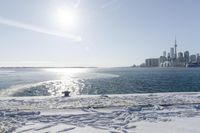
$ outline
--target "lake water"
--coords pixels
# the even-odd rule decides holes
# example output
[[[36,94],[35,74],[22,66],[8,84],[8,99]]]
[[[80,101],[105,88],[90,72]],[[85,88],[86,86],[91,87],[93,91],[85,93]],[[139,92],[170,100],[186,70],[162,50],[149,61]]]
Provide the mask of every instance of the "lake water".
[[[143,93],[172,92],[195,92],[200,91],[200,68],[4,68],[0,70],[0,96],[46,96],[50,95],[55,96],[61,96],[63,91],[67,90],[71,91],[71,95],[92,94],[120,94]]]

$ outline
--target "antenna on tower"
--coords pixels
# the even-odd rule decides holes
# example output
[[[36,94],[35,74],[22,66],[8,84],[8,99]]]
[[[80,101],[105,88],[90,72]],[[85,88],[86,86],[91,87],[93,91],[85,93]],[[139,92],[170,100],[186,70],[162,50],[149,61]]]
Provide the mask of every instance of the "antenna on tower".
[[[175,36],[175,45],[177,45],[176,34]]]
[[[175,36],[175,46],[174,44],[175,48],[175,60],[177,57],[177,45],[176,34]]]

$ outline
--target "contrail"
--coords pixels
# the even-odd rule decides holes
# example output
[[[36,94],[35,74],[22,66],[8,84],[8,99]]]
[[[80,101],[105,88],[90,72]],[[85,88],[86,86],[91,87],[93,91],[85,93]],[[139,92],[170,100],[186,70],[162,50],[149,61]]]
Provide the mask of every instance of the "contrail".
[[[80,42],[82,40],[81,36],[70,34],[60,32],[52,31],[39,27],[33,25],[27,24],[13,20],[2,18],[4,17],[0,17],[0,24],[6,25],[14,27],[23,29],[32,31],[45,34],[56,36],[61,37],[67,38],[74,41]]]

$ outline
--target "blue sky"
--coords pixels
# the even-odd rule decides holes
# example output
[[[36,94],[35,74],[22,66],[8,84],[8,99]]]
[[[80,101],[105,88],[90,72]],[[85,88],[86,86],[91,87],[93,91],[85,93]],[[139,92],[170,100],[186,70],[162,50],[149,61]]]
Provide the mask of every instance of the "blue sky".
[[[145,58],[152,57],[159,57],[164,50],[168,50],[174,43],[174,37],[177,36],[178,46],[178,52],[188,50],[195,54],[200,52],[200,7],[200,0],[14,0],[0,0],[0,45],[1,49],[0,54],[0,66],[97,66],[102,67],[125,66],[129,66],[133,64],[139,64],[143,62]],[[63,9],[70,14],[64,19],[64,24],[60,23],[63,19],[57,9]]]

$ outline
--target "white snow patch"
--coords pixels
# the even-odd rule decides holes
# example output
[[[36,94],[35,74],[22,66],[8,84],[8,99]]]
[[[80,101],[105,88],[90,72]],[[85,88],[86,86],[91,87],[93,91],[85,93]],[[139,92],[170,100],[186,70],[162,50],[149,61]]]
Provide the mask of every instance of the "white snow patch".
[[[5,133],[11,132],[22,133],[49,132],[56,133],[69,132],[73,132],[77,133],[82,132],[118,133],[134,132],[137,133],[174,133],[195,133],[200,132],[199,122],[200,118],[200,93],[159,93],[155,94],[134,94],[122,95],[84,96],[77,96],[65,98],[66,97],[8,97],[0,98],[0,132]]]

